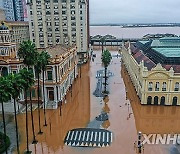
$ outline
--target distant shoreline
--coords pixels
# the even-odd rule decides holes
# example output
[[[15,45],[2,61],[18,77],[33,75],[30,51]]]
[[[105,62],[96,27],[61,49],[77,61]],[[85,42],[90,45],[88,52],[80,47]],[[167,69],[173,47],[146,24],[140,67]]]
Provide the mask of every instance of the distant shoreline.
[[[92,24],[90,25],[91,27],[96,26],[104,26],[102,27],[106,26],[110,26],[115,27],[116,26],[124,28],[138,28],[153,27],[180,27],[180,23],[175,23],[177,24]]]

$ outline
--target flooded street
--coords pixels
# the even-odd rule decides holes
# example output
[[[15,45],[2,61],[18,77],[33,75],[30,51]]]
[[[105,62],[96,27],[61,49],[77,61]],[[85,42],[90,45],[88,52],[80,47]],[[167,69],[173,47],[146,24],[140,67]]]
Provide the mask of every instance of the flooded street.
[[[120,61],[120,57],[116,58],[117,52],[112,50],[112,61],[108,68],[113,75],[109,77],[108,82],[109,98],[103,100],[102,97],[96,97],[93,93],[96,89],[98,80],[96,77],[98,71],[103,69],[101,62],[101,51],[94,51],[96,58],[92,61],[82,66],[81,70],[79,70],[81,73],[74,83],[72,90],[70,88],[65,101],[62,106],[62,114],[60,117],[60,107],[56,110],[47,110],[47,121],[48,125],[47,127],[43,126],[44,123],[43,110],[41,110],[41,125],[43,133],[42,135],[38,135],[38,117],[37,110],[34,111],[35,127],[35,131],[38,144],[35,145],[31,144],[32,140],[32,136],[30,114],[29,115],[29,128],[31,133],[29,133],[29,147],[33,154],[111,154],[135,154],[134,143],[138,138],[137,133],[140,131],[146,134],[153,134],[158,133],[160,134],[179,133],[180,123],[180,107],[148,106],[143,106],[141,105],[127,73]],[[64,139],[68,131],[77,128],[87,128],[85,127],[92,128],[107,129],[113,133],[113,142],[109,147],[97,148],[83,148],[64,145]],[[170,153],[173,154],[174,147],[170,145],[147,145],[146,143],[144,150],[144,154],[166,154]],[[18,114],[18,121],[20,136],[20,150],[22,154],[26,149],[25,119],[25,114]],[[99,122],[95,119],[102,111],[108,113],[109,119],[103,122]]]

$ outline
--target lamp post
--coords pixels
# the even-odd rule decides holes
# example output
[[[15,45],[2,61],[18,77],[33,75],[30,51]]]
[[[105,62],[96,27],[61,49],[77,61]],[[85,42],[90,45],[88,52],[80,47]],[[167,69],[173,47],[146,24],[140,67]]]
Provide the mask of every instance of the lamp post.
[[[142,154],[142,151],[144,154],[144,147],[142,143],[142,133],[140,132],[138,132],[138,141],[136,142],[135,140],[134,146],[137,154]]]

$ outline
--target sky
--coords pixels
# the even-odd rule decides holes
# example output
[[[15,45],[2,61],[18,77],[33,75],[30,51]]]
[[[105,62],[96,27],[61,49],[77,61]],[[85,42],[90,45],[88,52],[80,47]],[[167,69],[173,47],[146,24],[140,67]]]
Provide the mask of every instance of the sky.
[[[90,23],[93,24],[115,23],[180,23],[180,0],[89,0],[90,2]]]

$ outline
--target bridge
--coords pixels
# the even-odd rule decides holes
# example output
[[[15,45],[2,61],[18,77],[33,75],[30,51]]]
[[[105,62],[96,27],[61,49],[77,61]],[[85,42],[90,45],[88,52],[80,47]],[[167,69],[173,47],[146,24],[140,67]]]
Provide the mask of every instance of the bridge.
[[[101,46],[103,41],[104,46],[120,46],[124,40],[124,42],[128,41],[132,42],[136,42],[143,39],[138,38],[117,38],[111,35],[106,35],[104,36],[98,35],[91,37],[90,42],[92,46]]]

